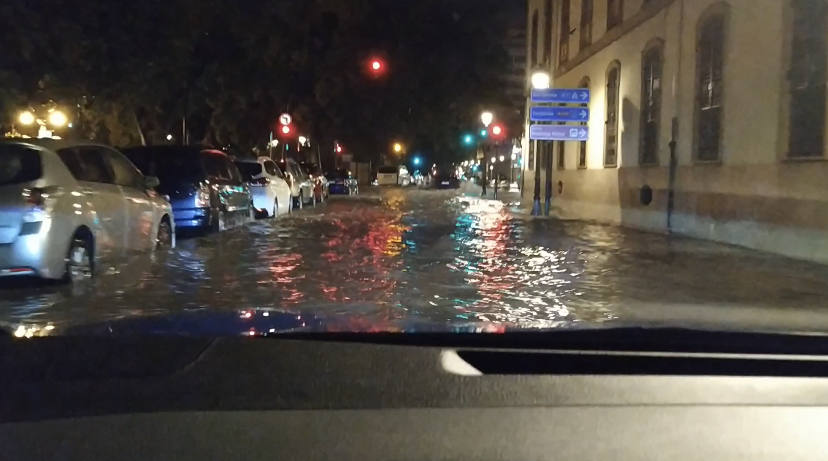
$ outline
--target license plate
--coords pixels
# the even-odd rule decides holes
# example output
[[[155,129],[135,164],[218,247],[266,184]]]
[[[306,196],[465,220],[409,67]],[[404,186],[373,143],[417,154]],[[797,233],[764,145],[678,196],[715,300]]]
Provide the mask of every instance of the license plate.
[[[449,181],[443,181],[442,180],[441,185],[449,185]]]

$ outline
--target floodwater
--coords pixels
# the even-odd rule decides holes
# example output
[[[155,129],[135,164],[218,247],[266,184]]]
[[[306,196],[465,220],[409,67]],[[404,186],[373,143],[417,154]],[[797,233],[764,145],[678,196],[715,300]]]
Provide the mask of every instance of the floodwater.
[[[81,286],[5,281],[0,290],[0,326],[8,330],[58,333],[76,326],[203,311],[234,312],[270,310],[325,319],[339,329],[359,331],[414,330],[413,324],[429,324],[431,329],[452,331],[459,325],[485,325],[496,329],[614,326],[679,326],[722,329],[828,332],[828,267],[714,243],[583,222],[529,218],[499,201],[481,199],[458,192],[392,188],[369,191],[358,197],[335,198],[323,205],[274,220],[263,220],[222,233],[179,240],[177,249],[129,257],[127,261],[101,268],[101,275]]]

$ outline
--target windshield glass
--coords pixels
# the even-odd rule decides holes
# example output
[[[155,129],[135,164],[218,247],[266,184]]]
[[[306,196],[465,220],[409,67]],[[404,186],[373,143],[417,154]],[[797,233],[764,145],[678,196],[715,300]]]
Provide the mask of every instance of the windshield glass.
[[[165,148],[146,148],[124,149],[123,152],[144,175],[158,177],[162,188],[175,185],[195,182],[199,180],[203,174],[201,168],[198,163],[197,152],[193,150],[167,147]]]
[[[0,144],[0,186],[14,184],[29,182],[41,177],[42,173],[40,154],[36,150],[23,146],[11,144]]]
[[[91,331],[102,334],[229,334],[186,319],[238,316],[233,334],[258,336],[297,332],[503,332],[634,327],[828,334],[828,0],[376,0],[83,2],[82,7],[65,7],[68,2],[4,0],[0,9],[4,41],[0,66],[0,187],[42,178],[51,189],[51,160],[62,169],[61,159],[84,184],[42,192],[10,185],[0,197],[0,331],[31,336]],[[138,188],[120,186],[106,151],[111,148],[125,153],[147,178]],[[23,144],[63,155],[41,157]]]

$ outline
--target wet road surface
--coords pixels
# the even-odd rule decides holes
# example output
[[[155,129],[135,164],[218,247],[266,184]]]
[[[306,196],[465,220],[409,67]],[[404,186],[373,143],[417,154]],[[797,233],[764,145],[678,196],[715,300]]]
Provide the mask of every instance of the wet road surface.
[[[828,331],[828,267],[699,240],[648,233],[597,224],[526,217],[498,201],[483,200],[457,192],[393,188],[369,191],[358,197],[334,198],[324,205],[275,220],[263,220],[224,233],[179,240],[177,249],[131,257],[125,262],[105,267],[99,277],[82,286],[37,283],[19,287],[6,281],[0,289],[0,325],[6,329],[31,328],[57,333],[73,326],[144,316],[173,314],[208,309],[232,312],[248,309],[267,309],[337,320],[338,329],[365,331],[390,330],[410,322],[429,322],[449,329],[460,324],[494,323],[516,328],[635,325],[767,330]]]

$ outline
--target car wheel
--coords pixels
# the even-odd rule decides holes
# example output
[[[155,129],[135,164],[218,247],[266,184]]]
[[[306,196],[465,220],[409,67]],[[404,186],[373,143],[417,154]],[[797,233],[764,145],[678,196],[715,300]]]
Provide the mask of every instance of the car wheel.
[[[272,217],[274,218],[278,217],[278,199],[275,199],[273,208]]]
[[[66,261],[66,277],[68,281],[75,283],[90,279],[93,274],[92,249],[91,241],[87,238],[75,237],[70,244]]]
[[[168,248],[172,246],[172,232],[170,224],[168,220],[164,219],[159,223],[156,241],[155,249],[164,248]]]

